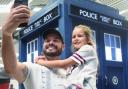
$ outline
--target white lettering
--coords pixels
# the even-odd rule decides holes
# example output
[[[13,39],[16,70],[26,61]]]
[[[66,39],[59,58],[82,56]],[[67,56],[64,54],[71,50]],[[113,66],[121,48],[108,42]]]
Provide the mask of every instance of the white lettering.
[[[34,24],[35,27],[37,27],[41,25],[41,20],[40,20],[35,23]]]
[[[88,12],[84,10],[80,10],[80,15],[85,17],[90,18],[95,20],[99,20],[97,19],[98,15],[97,14],[92,12]]]
[[[44,22],[48,21],[48,20],[52,19],[52,13],[49,14],[44,17]]]
[[[25,34],[33,30],[33,25],[31,25],[31,26],[24,30],[24,34]]]
[[[122,22],[118,20],[114,19],[113,20],[113,24],[118,26],[122,26]]]
[[[110,23],[111,19],[107,17],[104,16],[100,16],[102,22],[109,23]]]

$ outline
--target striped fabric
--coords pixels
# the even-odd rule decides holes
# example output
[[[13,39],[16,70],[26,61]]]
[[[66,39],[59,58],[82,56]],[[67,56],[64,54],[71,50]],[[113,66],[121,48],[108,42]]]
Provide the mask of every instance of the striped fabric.
[[[77,53],[74,53],[71,57],[71,59],[75,60],[78,64],[84,64],[86,61],[82,56]]]

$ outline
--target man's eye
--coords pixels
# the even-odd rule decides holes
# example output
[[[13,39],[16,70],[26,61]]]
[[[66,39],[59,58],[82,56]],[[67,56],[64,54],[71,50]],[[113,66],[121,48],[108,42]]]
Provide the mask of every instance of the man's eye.
[[[72,38],[75,38],[75,36],[72,36]]]
[[[49,42],[49,40],[45,40],[45,42]]]
[[[54,42],[58,42],[58,40],[54,40]]]

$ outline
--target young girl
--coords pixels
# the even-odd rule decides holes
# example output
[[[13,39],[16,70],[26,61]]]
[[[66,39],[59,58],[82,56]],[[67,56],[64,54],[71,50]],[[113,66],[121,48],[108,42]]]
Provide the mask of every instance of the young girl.
[[[36,61],[37,64],[40,64],[47,67],[52,68],[66,68],[67,72],[67,78],[65,86],[66,86],[66,89],[96,89],[96,77],[98,62],[98,60],[96,52],[95,46],[91,37],[91,32],[90,28],[84,25],[79,25],[75,27],[72,34],[72,44],[75,51],[70,57],[64,60],[59,60],[59,59],[47,61],[48,60],[40,60],[40,58],[44,58],[45,57],[41,57],[37,60]]]

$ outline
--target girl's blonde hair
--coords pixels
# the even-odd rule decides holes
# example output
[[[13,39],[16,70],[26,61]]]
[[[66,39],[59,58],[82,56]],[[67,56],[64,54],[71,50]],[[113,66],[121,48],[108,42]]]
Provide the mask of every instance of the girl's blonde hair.
[[[79,28],[83,30],[86,37],[87,37],[88,41],[88,43],[86,44],[94,46],[95,45],[93,40],[92,37],[92,32],[90,28],[91,27],[89,27],[85,25],[77,25],[79,26],[75,26],[75,28]]]

